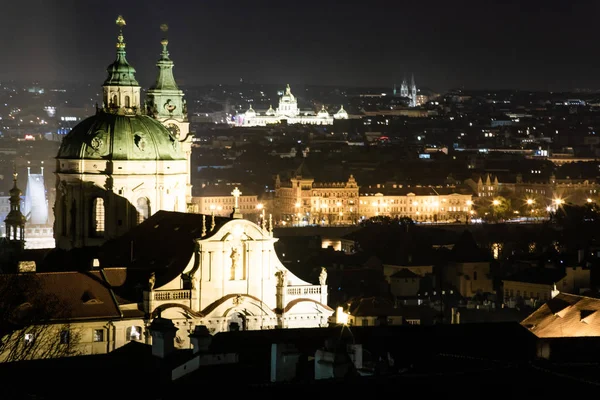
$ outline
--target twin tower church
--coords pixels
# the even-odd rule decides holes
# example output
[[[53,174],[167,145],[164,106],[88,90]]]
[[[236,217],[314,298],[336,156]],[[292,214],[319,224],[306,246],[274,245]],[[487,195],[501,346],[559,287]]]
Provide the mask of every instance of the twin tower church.
[[[244,219],[237,207],[238,190],[234,190],[235,205],[229,218],[186,212],[191,196],[190,170],[191,140],[185,99],[173,76],[173,62],[169,56],[167,40],[163,39],[156,82],[146,93],[144,102],[133,68],[126,59],[126,42],[123,34],[124,18],[118,17],[119,31],[116,46],[116,59],[107,69],[108,75],[103,85],[103,102],[94,115],[80,122],[63,140],[56,159],[55,248],[33,269],[42,289],[66,304],[55,317],[54,334],[64,336],[64,320],[68,320],[68,329],[78,330],[79,346],[84,353],[107,352],[132,340],[151,341],[146,329],[156,316],[172,319],[177,329],[176,345],[189,347],[188,336],[196,326],[205,325],[211,333],[230,330],[248,330],[326,326],[333,311],[327,304],[326,270],[321,271],[319,282],[309,283],[287,270],[276,255],[271,220],[259,225]],[[27,260],[26,249],[20,259]],[[32,274],[30,261],[25,263]],[[70,265],[67,272],[61,265]]]

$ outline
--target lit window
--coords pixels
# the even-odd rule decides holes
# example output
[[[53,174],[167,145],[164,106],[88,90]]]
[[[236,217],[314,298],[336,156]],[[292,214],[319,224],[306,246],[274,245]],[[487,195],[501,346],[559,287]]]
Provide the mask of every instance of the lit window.
[[[92,222],[93,234],[96,236],[103,236],[105,229],[105,210],[104,199],[100,197],[96,197],[93,202],[92,214]]]
[[[129,341],[136,340],[140,340],[142,328],[139,326],[132,326],[127,328],[126,335],[126,340]]]
[[[93,332],[93,342],[103,342],[104,340],[104,330],[102,329],[95,329]]]
[[[138,223],[140,223],[147,219],[150,215],[150,203],[148,198],[143,197],[143,198],[138,198],[136,207],[138,214]]]

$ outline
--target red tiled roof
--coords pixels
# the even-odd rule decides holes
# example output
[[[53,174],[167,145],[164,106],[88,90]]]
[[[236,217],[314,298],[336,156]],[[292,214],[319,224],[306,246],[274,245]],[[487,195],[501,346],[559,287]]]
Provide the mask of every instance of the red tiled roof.
[[[74,272],[50,272],[46,273],[39,273],[11,275],[0,275],[0,279],[4,285],[11,285],[18,284],[33,290],[25,292],[21,304],[29,303],[34,306],[42,302],[56,302],[56,306],[52,309],[47,309],[50,314],[50,318],[56,320],[73,319],[77,320],[115,318],[120,318],[121,316],[118,306],[112,296],[109,286],[100,278],[98,273]]]

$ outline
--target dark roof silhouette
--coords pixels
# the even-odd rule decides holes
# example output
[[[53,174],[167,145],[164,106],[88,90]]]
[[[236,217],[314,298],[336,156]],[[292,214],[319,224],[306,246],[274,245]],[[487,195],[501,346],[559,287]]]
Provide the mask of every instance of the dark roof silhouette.
[[[551,285],[561,280],[566,274],[564,270],[560,269],[545,267],[531,267],[518,272],[505,278],[504,280],[509,281],[543,284]]]
[[[127,281],[118,294],[129,299],[133,293],[126,293],[121,291],[136,285],[146,285],[151,272],[155,272],[155,288],[173,280],[182,273],[193,254],[195,246],[195,240],[202,238],[203,222],[208,230],[203,238],[208,238],[218,231],[220,227],[231,220],[231,218],[215,216],[215,229],[210,231],[212,216],[199,214],[164,211],[160,210],[122,236],[107,242],[101,247],[99,256],[102,267],[124,267],[128,269]]]
[[[306,164],[305,160],[302,160],[302,161],[299,166],[295,169],[293,177],[311,178],[314,178],[313,174],[311,173]]]
[[[480,248],[477,244],[472,234],[469,230],[464,230],[456,243],[450,253],[451,260],[455,262],[482,262],[491,261],[492,258],[488,251]]]

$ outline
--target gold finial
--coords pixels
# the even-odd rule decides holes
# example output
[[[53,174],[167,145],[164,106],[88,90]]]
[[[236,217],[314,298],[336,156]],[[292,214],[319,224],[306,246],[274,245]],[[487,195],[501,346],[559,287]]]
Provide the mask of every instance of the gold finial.
[[[163,46],[167,46],[168,44],[168,40],[166,37],[166,33],[168,30],[168,25],[165,23],[164,23],[160,25],[160,30],[165,33],[165,34],[162,40],[161,39],[161,43]]]
[[[116,21],[117,26],[119,26],[120,32],[119,30],[118,41],[116,45],[117,48],[123,49],[125,48],[124,37],[122,31],[122,27],[126,25],[125,21],[121,15],[119,15]]]
[[[121,15],[119,15],[116,21],[116,24],[121,28],[126,25],[126,23],[124,19]]]

